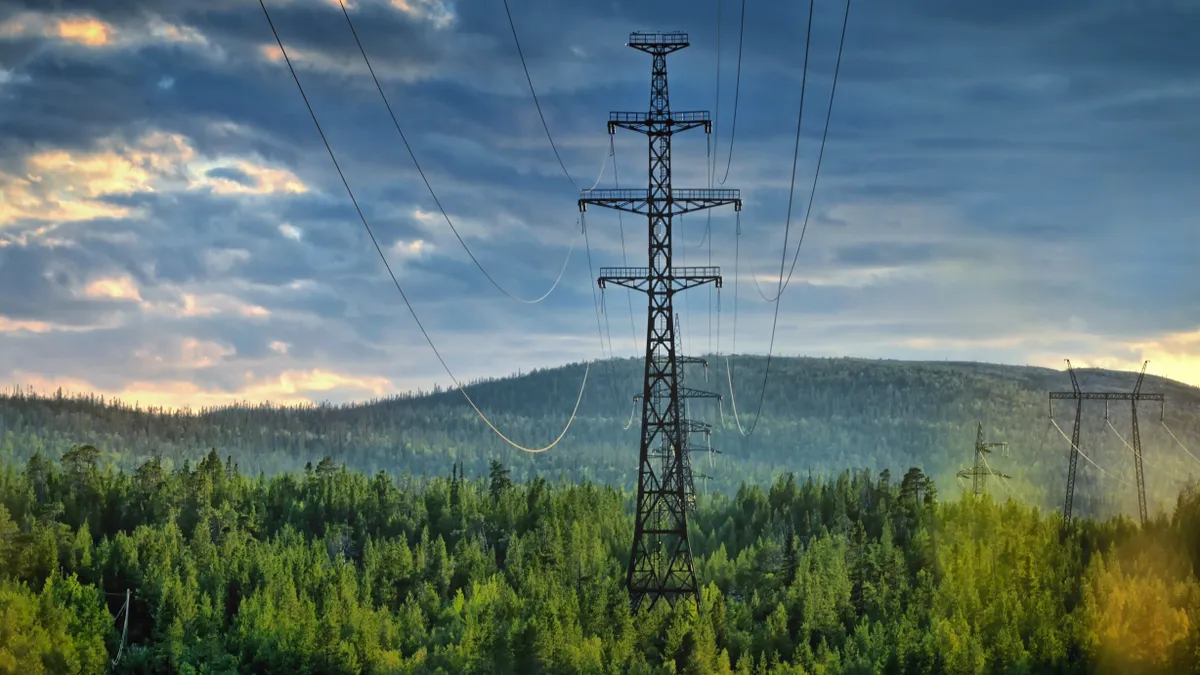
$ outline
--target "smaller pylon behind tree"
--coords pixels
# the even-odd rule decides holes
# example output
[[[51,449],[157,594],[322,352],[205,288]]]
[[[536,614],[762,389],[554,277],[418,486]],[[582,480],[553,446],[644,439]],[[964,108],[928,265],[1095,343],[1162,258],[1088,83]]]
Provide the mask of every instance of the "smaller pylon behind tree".
[[[977,437],[974,450],[974,460],[972,468],[959,471],[957,475],[960,478],[971,478],[973,485],[973,491],[976,496],[983,494],[986,477],[993,476],[1002,479],[1010,479],[1011,477],[999,472],[992,470],[985,457],[992,452],[994,448],[1007,448],[1007,442],[984,442],[982,425],[980,421],[977,425]]]

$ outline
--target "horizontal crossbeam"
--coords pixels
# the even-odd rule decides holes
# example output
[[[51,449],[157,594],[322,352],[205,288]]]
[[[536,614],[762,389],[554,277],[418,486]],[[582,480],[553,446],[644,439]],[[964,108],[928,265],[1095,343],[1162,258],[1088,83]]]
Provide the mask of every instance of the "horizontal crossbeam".
[[[711,133],[712,127],[711,117],[709,111],[668,111],[663,114],[656,114],[645,112],[617,112],[610,112],[608,130],[611,135],[619,128],[649,135],[669,135],[696,128],[703,128],[706,133]]]
[[[1165,402],[1165,395],[1158,393],[1136,393],[1110,392],[1050,392],[1049,397],[1053,400],[1074,400],[1078,399],[1087,400],[1127,401],[1131,400]]]
[[[960,478],[973,478],[976,476],[995,476],[997,477],[1011,480],[1012,477],[1000,472],[986,469],[981,469],[977,470],[973,468],[958,471],[956,475]]]
[[[639,291],[648,291],[652,282],[659,279],[651,276],[650,267],[602,267],[598,284],[603,290],[609,283]],[[671,284],[671,290],[675,292],[684,290],[707,283],[713,283],[719,288],[723,286],[718,267],[673,267],[668,275],[661,279]]]
[[[665,208],[656,211],[664,214],[677,215],[731,204],[740,212],[742,205],[739,189],[671,189],[668,197],[651,197],[650,189],[627,189],[603,188],[580,191],[579,208],[582,213],[590,205],[649,216],[651,203],[665,203]]]
[[[672,47],[680,50],[690,45],[689,36],[684,32],[675,31],[671,32],[632,32],[626,45],[630,47]]]
[[[684,387],[679,387],[679,398],[705,398],[723,400],[721,395],[713,392],[688,388]]]

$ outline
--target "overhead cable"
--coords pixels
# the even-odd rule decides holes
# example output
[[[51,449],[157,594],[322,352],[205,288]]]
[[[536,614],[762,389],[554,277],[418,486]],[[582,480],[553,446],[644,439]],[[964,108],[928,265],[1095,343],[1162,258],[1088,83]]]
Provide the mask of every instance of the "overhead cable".
[[[803,243],[810,217],[819,177],[830,124],[831,114],[835,96],[842,57],[850,7],[850,0],[847,0],[831,88],[831,92],[813,179],[802,228],[789,270],[784,279],[781,268],[781,283],[777,292],[773,298],[768,298],[758,285],[757,278],[753,277],[759,292],[766,301],[773,302],[779,298],[790,283],[796,267],[799,253]],[[786,257],[786,244],[784,254]]]
[[[1130,485],[1129,482],[1110,473],[1084,453],[1061,428],[1052,417],[1050,421],[1062,436],[1066,439],[1073,449],[1087,461],[1099,470],[1103,474],[1125,485]]]
[[[713,115],[714,144],[719,146],[720,116],[720,86],[721,80],[720,76],[721,64],[721,24],[722,4],[721,0],[716,1],[716,28],[715,99]],[[716,152],[710,157],[705,157],[709,165],[710,189],[716,172]]]
[[[455,376],[440,353],[398,280],[372,230],[359,203],[352,190],[310,103],[263,0],[258,0],[294,81],[338,175],[372,243],[415,323],[441,365],[455,386],[479,417],[497,436],[516,449],[529,453],[541,453],[554,447],[564,438],[574,421],[587,384],[591,364],[586,365],[577,399],[569,419],[560,434],[549,444],[540,448],[530,448],[517,443],[500,431],[475,403]]]
[[[633,290],[626,289],[626,294],[628,306],[632,340],[634,355],[638,349],[638,343],[632,304]],[[628,263],[622,211],[618,210],[617,213],[622,251],[622,266],[629,267]],[[614,178],[614,188],[620,189],[619,181],[618,162],[615,152],[615,142],[610,134],[610,149]]]
[[[1016,496],[1010,486],[1008,486],[1001,475],[992,470],[987,460],[986,455],[981,454],[980,456],[989,473],[989,475],[996,479],[1007,492],[1011,498],[1015,498]]]
[[[735,85],[735,93],[727,163],[723,177],[718,180],[720,185],[724,185],[729,175],[736,136],[739,98],[740,94],[740,79],[742,63],[746,0],[741,0],[741,14],[739,31],[738,50]],[[718,66],[718,83],[719,81],[719,64]],[[719,52],[719,41],[718,43],[718,54]]]
[[[1137,457],[1145,464],[1150,465],[1149,463],[1145,462],[1144,454],[1140,453],[1131,445],[1126,440],[1112,424],[1110,420],[1105,419],[1106,424],[1127,449]]]
[[[779,278],[781,290],[784,274],[783,269],[786,261],[797,164],[807,77],[807,69],[811,36],[814,0],[810,0],[808,23],[807,27],[800,100],[795,139],[787,215],[785,223],[785,233]],[[736,411],[736,403],[734,404],[735,418],[740,432],[747,437],[753,434],[761,418],[765,392],[768,380],[779,313],[779,296],[777,295],[768,352],[755,420],[747,429],[743,429]],[[730,375],[731,400],[733,398],[732,379]],[[735,312],[735,336],[736,334],[736,310]]]
[[[555,156],[563,172],[567,178],[577,190],[581,188],[571,176],[564,163],[550,132],[531,78],[507,0],[503,0],[504,6],[513,37],[535,106],[542,124]]]
[[[1164,428],[1171,437],[1188,456],[1199,463],[1200,463],[1200,459],[1189,450],[1177,437],[1173,432],[1165,423],[1166,422],[1160,419],[1160,422]]]
[[[562,276],[561,272],[548,291],[534,299],[522,298],[512,293],[497,282],[477,258],[457,229],[447,211],[442,204],[420,164],[404,132],[375,72],[343,0],[338,0],[346,21],[367,67],[371,77],[413,163],[435,204],[453,233],[471,260],[490,283],[504,295],[513,300],[527,304],[535,304],[545,299],[557,286]]]

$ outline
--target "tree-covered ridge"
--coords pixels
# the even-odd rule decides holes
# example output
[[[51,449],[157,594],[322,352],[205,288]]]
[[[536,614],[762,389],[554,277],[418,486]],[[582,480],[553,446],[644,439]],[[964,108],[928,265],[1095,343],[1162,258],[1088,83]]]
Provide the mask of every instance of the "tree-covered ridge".
[[[212,451],[199,463],[168,470],[154,459],[127,473],[103,466],[94,448],[76,447],[59,464],[39,456],[0,469],[0,673],[100,673],[122,643],[114,616],[132,589],[128,628],[116,673],[898,673],[1196,673],[1200,671],[1200,497],[1194,485],[1179,495],[1172,515],[1158,517],[1143,530],[1127,520],[1084,521],[1064,535],[1059,517],[1021,504],[968,497],[946,503],[923,472],[843,472],[828,480],[781,477],[769,487],[743,486],[734,494],[703,498],[690,524],[703,591],[698,607],[685,603],[631,616],[622,586],[631,533],[630,494],[605,486],[513,482],[498,462],[481,478],[439,477],[423,482],[349,470],[328,458],[298,473],[249,477]]]
[[[634,489],[638,420],[626,429],[641,382],[641,361],[628,359],[593,363],[578,419],[554,451],[530,457],[508,447],[484,426],[456,391],[428,392],[353,405],[283,408],[250,405],[182,413],[150,411],[93,397],[8,395],[0,397],[0,457],[21,463],[36,449],[56,458],[77,442],[98,446],[104,459],[131,470],[155,455],[169,468],[200,459],[212,446],[234,456],[242,469],[254,473],[299,470],[309,458],[327,456],[370,474],[380,470],[431,476],[457,460],[472,477],[485,475],[493,458],[511,467],[513,479],[586,480]],[[1041,368],[965,363],[928,363],[839,359],[783,358],[773,360],[761,423],[752,437],[744,439],[735,426],[722,357],[707,370],[689,367],[688,386],[725,393],[724,404],[691,400],[691,416],[714,424],[712,445],[721,455],[695,455],[694,463],[714,479],[697,489],[730,492],[743,481],[765,485],[787,472],[833,476],[846,467],[922,465],[944,491],[960,491],[953,474],[970,463],[977,422],[983,422],[987,439],[1009,441],[1012,457],[994,456],[988,461],[1014,480],[989,487],[1004,497],[1010,489],[1022,500],[1045,508],[1060,508],[1065,487],[1068,443],[1046,420],[1048,390],[1070,390],[1067,373]],[[511,438],[538,447],[558,435],[569,415],[584,371],[582,363],[470,385],[471,396]],[[1200,389],[1148,375],[1143,390],[1167,394],[1167,427],[1160,425],[1156,407],[1142,404],[1140,416],[1150,508],[1170,510],[1185,481],[1200,476],[1200,463],[1187,455],[1166,432],[1169,427],[1192,452],[1200,457]],[[1105,517],[1121,512],[1136,514],[1132,454],[1103,420],[1103,402],[1085,404],[1083,450],[1117,478],[1111,480],[1081,459],[1075,512]],[[734,390],[744,424],[753,418],[765,363],[761,357],[739,356],[732,359]],[[1136,374],[1081,370],[1080,381],[1089,390],[1129,391]],[[1128,441],[1130,433],[1128,405],[1112,406],[1112,424]],[[1069,434],[1075,411],[1068,401],[1054,411],[1059,425]]]

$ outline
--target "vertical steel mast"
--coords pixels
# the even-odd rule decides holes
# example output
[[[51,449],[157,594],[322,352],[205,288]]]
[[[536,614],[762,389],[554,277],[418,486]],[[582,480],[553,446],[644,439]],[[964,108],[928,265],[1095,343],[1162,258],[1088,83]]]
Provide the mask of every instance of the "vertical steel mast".
[[[602,268],[598,283],[602,289],[608,282],[648,294],[647,340],[643,394],[635,532],[627,574],[628,591],[635,611],[648,596],[652,607],[661,597],[673,604],[681,597],[697,597],[697,583],[687,529],[688,480],[682,455],[688,446],[684,435],[688,433],[680,402],[687,392],[682,391],[672,298],[678,292],[708,283],[722,284],[718,267],[674,267],[672,254],[672,219],[676,215],[731,204],[741,209],[740,191],[732,189],[673,189],[671,179],[671,138],[674,133],[700,127],[711,134],[711,119],[708,111],[672,112],[669,105],[666,56],[690,45],[686,32],[631,33],[627,46],[653,56],[649,112],[612,112],[607,126],[611,135],[619,127],[644,134],[649,140],[649,181],[647,189],[597,189],[580,191],[579,208],[584,212],[589,204],[648,216],[648,267]]]

